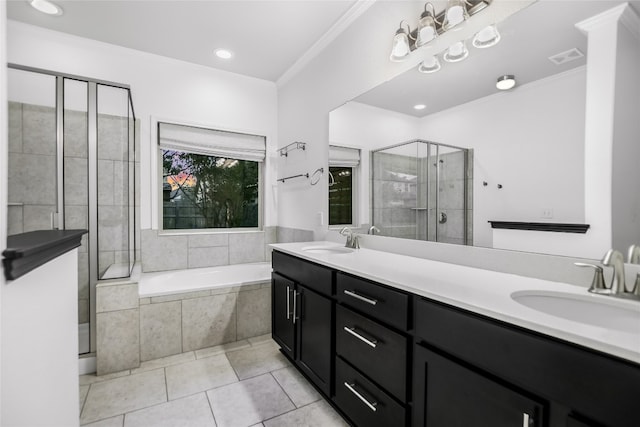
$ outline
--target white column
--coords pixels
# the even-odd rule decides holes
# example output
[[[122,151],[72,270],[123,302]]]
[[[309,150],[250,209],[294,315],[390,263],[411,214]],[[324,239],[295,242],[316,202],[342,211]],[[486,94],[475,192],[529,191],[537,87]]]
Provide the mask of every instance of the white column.
[[[622,105],[630,98],[621,96],[630,73],[618,71],[628,65],[625,56],[629,51],[621,41],[621,35],[629,33],[626,23],[637,21],[637,16],[626,2],[605,12],[576,24],[577,28],[584,32],[588,37],[585,133],[585,222],[591,225],[585,246],[588,252],[584,256],[600,258],[608,248],[614,248],[614,218],[619,219],[613,208],[623,192],[621,188],[613,189],[621,184],[618,164],[613,161],[619,159],[625,150],[632,150],[624,144],[632,135],[623,136],[629,132],[628,126],[622,124],[623,120],[616,117],[625,108],[631,107],[637,116],[638,108]],[[636,117],[635,122],[640,121],[640,117]],[[625,77],[620,81],[616,80]]]

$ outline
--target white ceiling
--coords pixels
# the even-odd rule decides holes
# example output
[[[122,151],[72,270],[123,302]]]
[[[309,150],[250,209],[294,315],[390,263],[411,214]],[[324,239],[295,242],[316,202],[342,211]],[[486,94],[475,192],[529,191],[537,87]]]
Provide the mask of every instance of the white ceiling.
[[[276,81],[302,56],[337,23],[356,7],[357,0],[350,0],[220,1],[216,0],[200,1],[173,0],[95,1],[53,1],[64,9],[64,14],[58,17],[45,15],[32,8],[26,0],[8,0],[7,5],[7,18],[30,24],[130,48],[267,80]],[[218,59],[213,53],[216,48],[228,48],[236,55],[229,61]]]
[[[468,43],[470,54],[464,61],[456,63],[445,63],[439,55],[442,66],[441,71],[431,74],[423,74],[413,69],[389,81],[358,97],[354,101],[393,111],[420,117],[496,93],[495,82],[500,75],[514,74],[517,82],[521,85],[586,64],[587,37],[574,27],[576,23],[622,3],[616,0],[577,1],[573,0],[541,0],[509,17],[506,21],[497,24],[502,37],[498,45],[484,49],[475,49]],[[585,54],[583,58],[558,66],[549,61],[548,57],[572,48],[577,48]],[[412,108],[417,104],[425,104],[427,108],[419,111]],[[640,11],[640,1],[633,1],[631,6]],[[420,55],[421,51],[415,51],[411,55]]]

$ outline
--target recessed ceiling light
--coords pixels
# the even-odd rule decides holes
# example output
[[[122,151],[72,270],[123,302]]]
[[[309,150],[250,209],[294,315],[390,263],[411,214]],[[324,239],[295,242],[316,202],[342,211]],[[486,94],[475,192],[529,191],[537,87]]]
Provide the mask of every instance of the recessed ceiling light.
[[[513,88],[516,84],[515,78],[514,75],[503,75],[497,79],[496,87],[500,90],[508,90]]]
[[[422,110],[426,108],[426,105],[424,104],[417,104],[412,107],[416,110]]]
[[[30,0],[29,3],[32,7],[41,12],[50,15],[59,16],[63,14],[63,11],[61,7],[47,0]]]
[[[229,59],[233,57],[233,53],[230,51],[226,49],[221,48],[215,50],[215,54],[218,58],[225,59]]]

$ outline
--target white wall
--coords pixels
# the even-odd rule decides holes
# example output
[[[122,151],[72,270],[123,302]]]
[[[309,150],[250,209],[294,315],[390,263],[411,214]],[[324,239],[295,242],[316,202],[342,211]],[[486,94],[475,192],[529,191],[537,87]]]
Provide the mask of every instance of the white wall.
[[[370,201],[370,151],[414,139],[418,133],[419,118],[386,110],[355,102],[349,102],[344,105],[330,112],[329,119],[329,142],[333,145],[352,147],[361,149],[360,178],[358,193],[358,224],[370,224],[370,213],[369,209]]]
[[[507,92],[499,93],[430,115],[422,119],[419,132],[420,138],[466,148],[474,148],[473,222],[474,226],[473,240],[475,246],[494,247],[489,220],[533,222],[557,222],[584,223],[584,141],[586,81],[586,69],[581,67],[571,71],[524,85]],[[553,210],[553,218],[544,218],[543,209]],[[499,183],[503,189],[496,188]]]
[[[77,426],[79,422],[77,295],[77,248],[4,285],[2,307],[2,411],[0,424],[4,426]]]
[[[8,62],[131,85],[136,117],[141,121],[141,229],[157,228],[158,218],[156,178],[156,142],[151,140],[150,126],[152,117],[180,122],[199,124],[218,129],[266,135],[268,156],[265,174],[266,182],[273,182],[275,178],[276,116],[276,87],[274,83],[205,67],[36,27],[13,21],[8,21]],[[274,197],[270,193],[272,186],[267,184],[264,225],[276,225],[276,210]]]

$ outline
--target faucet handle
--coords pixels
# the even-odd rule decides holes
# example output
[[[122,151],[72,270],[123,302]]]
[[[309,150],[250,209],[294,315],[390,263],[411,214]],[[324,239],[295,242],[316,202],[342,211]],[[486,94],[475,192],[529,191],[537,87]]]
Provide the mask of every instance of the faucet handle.
[[[632,296],[633,294],[635,298],[640,298],[640,272],[637,274],[635,282],[634,287],[631,292]]]
[[[594,276],[590,287],[587,291],[594,293],[606,293],[610,292],[605,282],[603,274],[603,269],[601,266],[589,263],[575,262],[574,265],[581,267],[594,268]]]

